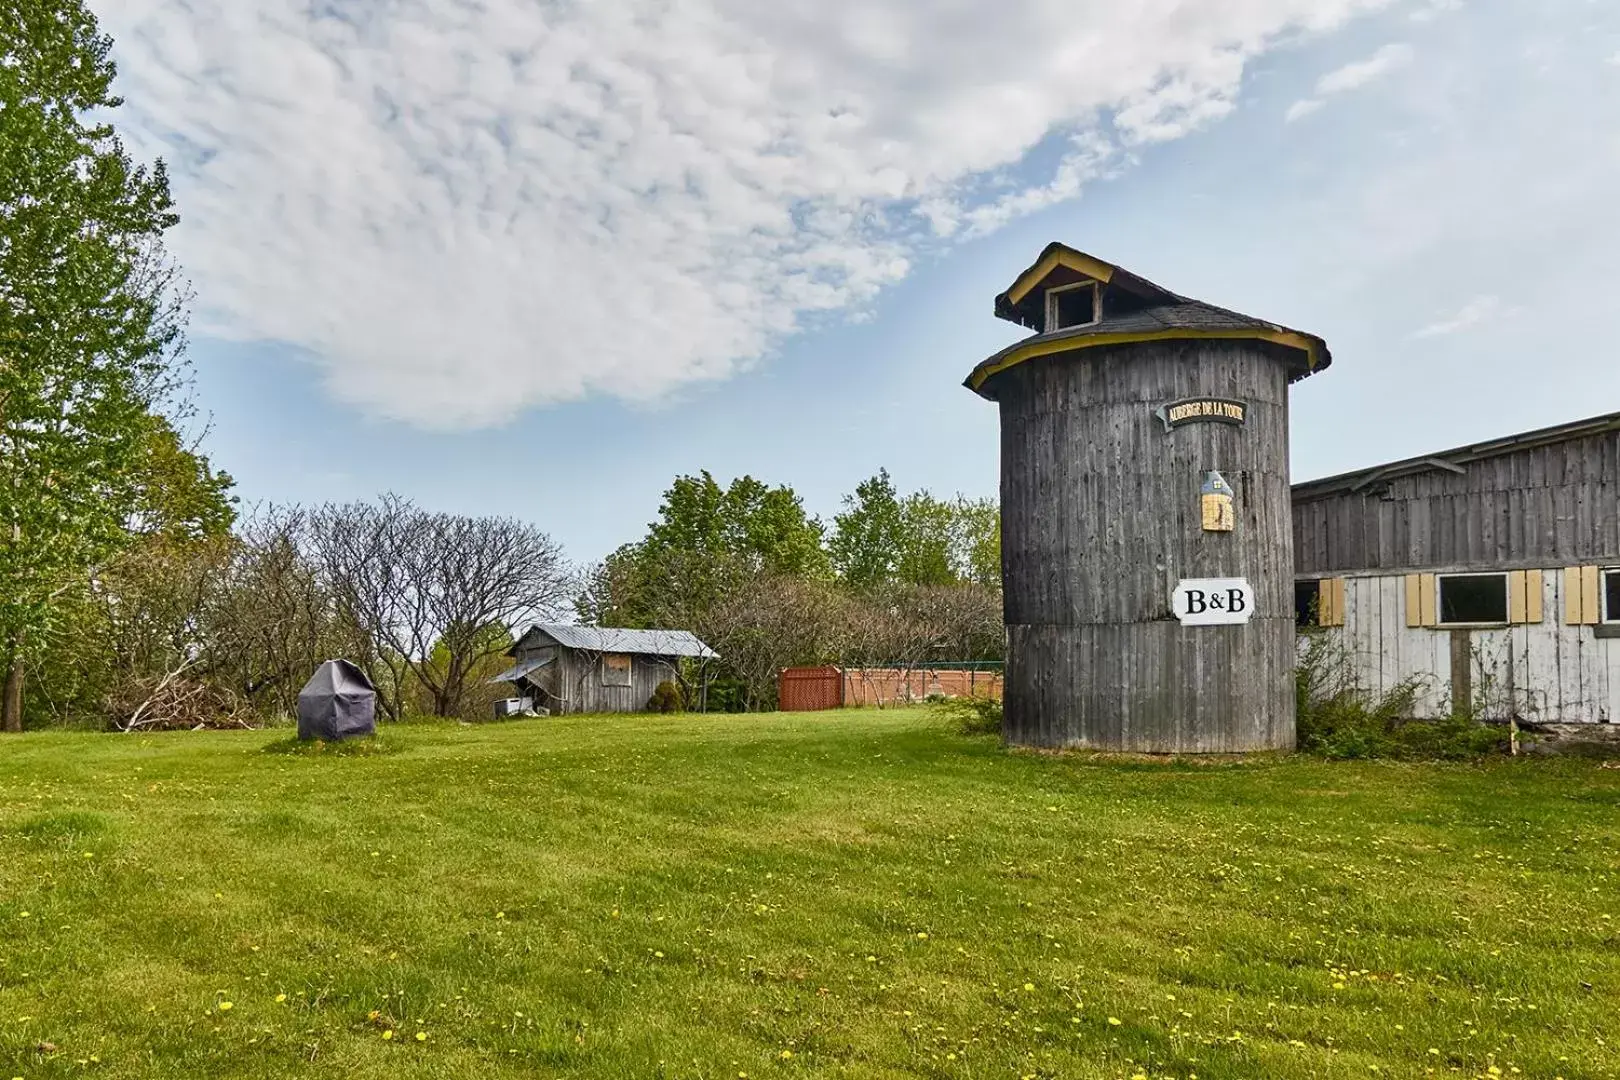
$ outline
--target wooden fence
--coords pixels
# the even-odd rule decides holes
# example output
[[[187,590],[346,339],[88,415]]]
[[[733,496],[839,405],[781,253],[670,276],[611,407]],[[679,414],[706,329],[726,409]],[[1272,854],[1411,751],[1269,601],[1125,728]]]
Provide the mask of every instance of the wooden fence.
[[[829,666],[784,669],[779,678],[779,708],[784,711],[808,711],[841,707],[882,706],[918,702],[935,695],[951,697],[980,696],[1001,699],[1003,680],[1000,670],[968,668],[841,668]]]

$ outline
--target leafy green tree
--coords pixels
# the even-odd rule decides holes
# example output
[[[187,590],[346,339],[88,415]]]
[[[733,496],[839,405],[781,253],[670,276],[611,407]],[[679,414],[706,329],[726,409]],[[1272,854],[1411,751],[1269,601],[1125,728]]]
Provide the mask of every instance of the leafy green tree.
[[[678,476],[666,492],[657,517],[642,541],[622,546],[586,575],[585,587],[575,601],[576,612],[587,622],[605,626],[698,628],[733,591],[759,574],[825,580],[831,577],[820,520],[806,514],[801,498],[789,487],[768,485],[746,474],[723,488],[706,470],[695,476]]]
[[[984,587],[999,589],[1001,584],[1001,535],[999,506],[993,498],[970,499],[959,495],[954,507],[953,540],[954,557],[958,562],[960,576],[965,580]]]
[[[42,648],[62,596],[128,539],[127,525],[140,502],[136,469],[155,406],[170,389],[183,339],[184,294],[160,241],[176,220],[164,167],[137,167],[102,117],[121,103],[113,94],[110,42],[80,0],[9,0],[0,19],[0,659],[6,671],[0,729],[21,729],[23,668],[30,651]]]
[[[918,586],[947,586],[958,582],[958,560],[953,549],[956,530],[955,506],[937,498],[927,491],[919,491],[901,500],[899,544],[895,560],[895,576],[900,584]]]
[[[856,591],[867,591],[887,585],[893,580],[900,561],[904,530],[902,506],[887,470],[880,470],[877,475],[859,484],[854,494],[844,498],[844,512],[835,516],[833,531],[828,544],[832,565],[842,580]]]

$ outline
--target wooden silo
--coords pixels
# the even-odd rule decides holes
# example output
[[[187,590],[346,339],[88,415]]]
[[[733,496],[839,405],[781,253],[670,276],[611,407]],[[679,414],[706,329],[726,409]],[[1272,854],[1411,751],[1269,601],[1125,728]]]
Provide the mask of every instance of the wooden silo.
[[[1109,263],[1054,243],[996,301],[996,314],[1037,332],[977,365],[965,384],[1000,407],[1004,617],[1008,633],[1004,734],[1011,744],[1155,753],[1252,751],[1293,747],[1295,617],[1288,453],[1288,385],[1329,365],[1329,351],[1320,338],[1177,295]]]

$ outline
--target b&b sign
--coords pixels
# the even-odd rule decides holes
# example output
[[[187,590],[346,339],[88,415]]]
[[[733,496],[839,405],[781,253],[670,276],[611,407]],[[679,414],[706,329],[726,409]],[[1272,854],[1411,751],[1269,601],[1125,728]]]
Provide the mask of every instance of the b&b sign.
[[[1243,624],[1249,621],[1254,609],[1254,592],[1248,581],[1242,578],[1218,578],[1214,579],[1187,579],[1180,581],[1173,591],[1171,601],[1173,614],[1184,625],[1212,625]]]

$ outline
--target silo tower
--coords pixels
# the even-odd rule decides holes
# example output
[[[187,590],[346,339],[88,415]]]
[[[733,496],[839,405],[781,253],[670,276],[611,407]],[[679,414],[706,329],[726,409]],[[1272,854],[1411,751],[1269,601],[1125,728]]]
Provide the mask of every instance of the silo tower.
[[[1288,461],[1288,386],[1328,366],[1331,355],[1321,338],[1175,294],[1103,260],[1054,242],[995,302],[995,314],[1036,332],[977,365],[965,385],[1000,406],[1004,614],[1008,635],[1004,734],[1011,744],[1155,753],[1234,752],[1292,748],[1295,739],[1293,562]]]

